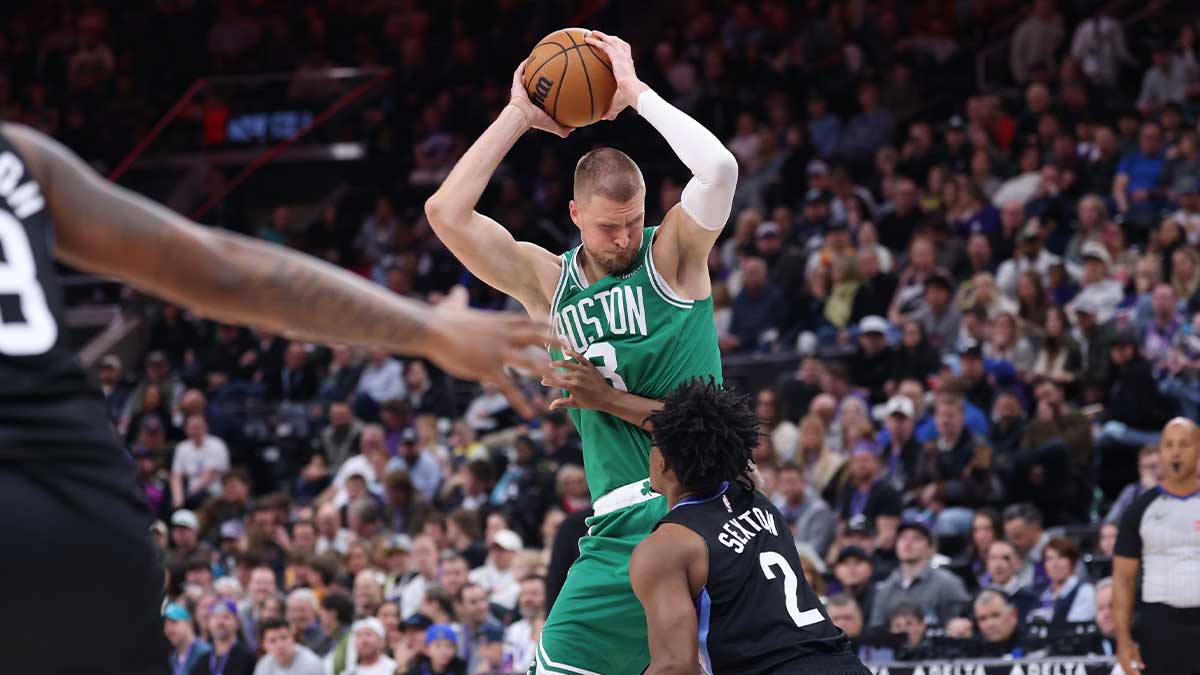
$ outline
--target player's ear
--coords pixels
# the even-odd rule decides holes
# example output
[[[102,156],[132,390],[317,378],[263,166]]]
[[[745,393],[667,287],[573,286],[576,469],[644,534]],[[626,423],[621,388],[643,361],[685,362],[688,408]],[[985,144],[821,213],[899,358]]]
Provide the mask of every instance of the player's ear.
[[[580,208],[579,203],[573,199],[569,203],[569,212],[571,220],[577,227],[581,229],[580,220],[579,221]]]

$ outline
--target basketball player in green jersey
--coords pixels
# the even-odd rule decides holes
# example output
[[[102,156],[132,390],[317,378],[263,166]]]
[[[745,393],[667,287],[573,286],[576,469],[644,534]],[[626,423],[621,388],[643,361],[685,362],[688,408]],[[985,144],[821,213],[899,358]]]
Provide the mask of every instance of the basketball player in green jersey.
[[[476,277],[519,300],[533,317],[551,317],[560,341],[611,384],[611,396],[585,400],[571,391],[555,404],[569,408],[582,437],[585,467],[595,509],[579,553],[542,632],[532,672],[550,675],[621,675],[641,673],[649,661],[644,613],[629,584],[629,555],[667,510],[665,500],[650,489],[648,479],[649,434],[641,427],[656,404],[680,383],[695,377],[722,377],[713,317],[707,257],[729,216],[737,178],[736,160],[711,132],[650,90],[636,75],[629,45],[615,37],[592,31],[587,44],[608,54],[618,87],[607,120],[631,106],[660,133],[693,175],[677,204],[657,227],[645,227],[645,184],[637,165],[624,153],[608,148],[593,150],[578,160],[569,217],[580,230],[582,245],[559,256],[515,238],[497,222],[473,210],[492,174],[516,141],[532,127],[566,137],[569,132],[531,103],[521,84],[522,66],[514,74],[511,102],[461,159],[425,207],[433,230]],[[578,375],[568,367],[546,374],[546,383],[560,386]],[[555,346],[555,358],[565,357]]]

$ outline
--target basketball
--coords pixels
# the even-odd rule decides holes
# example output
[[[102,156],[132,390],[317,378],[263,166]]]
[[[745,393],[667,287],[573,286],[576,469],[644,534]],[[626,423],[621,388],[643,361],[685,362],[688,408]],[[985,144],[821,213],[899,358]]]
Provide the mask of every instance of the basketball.
[[[608,56],[584,42],[590,31],[582,28],[565,28],[549,34],[534,47],[525,66],[523,84],[531,100],[562,125],[569,127],[587,126],[601,119],[610,106],[617,87]]]

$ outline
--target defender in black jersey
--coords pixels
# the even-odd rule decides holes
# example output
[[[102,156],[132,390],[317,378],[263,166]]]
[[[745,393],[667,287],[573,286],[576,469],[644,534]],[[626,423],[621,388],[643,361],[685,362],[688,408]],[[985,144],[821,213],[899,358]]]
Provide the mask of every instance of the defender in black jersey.
[[[650,456],[650,487],[667,496],[671,510],[633,553],[630,570],[632,585],[646,611],[651,657],[647,675],[706,672],[716,675],[818,673],[822,675],[865,675],[870,672],[853,653],[848,636],[831,623],[825,609],[804,578],[793,537],[781,513],[768,498],[753,487],[747,474],[753,448],[758,442],[757,419],[743,398],[710,382],[695,380],[681,385],[649,419],[655,443]]]
[[[91,383],[65,338],[61,288],[53,259],[123,280],[211,317],[323,342],[369,345],[430,358],[455,376],[492,381],[514,396],[518,392],[502,371],[505,362],[536,370],[542,363],[521,350],[545,344],[545,327],[531,321],[447,307],[436,309],[398,297],[352,274],[287,249],[197,225],[152,202],[106,182],[67,149],[41,133],[17,124],[0,124],[0,578],[5,582],[0,619],[0,659],[5,673],[165,673],[167,649],[160,618],[164,581],[161,557],[150,538],[151,515],[143,495],[137,493],[133,463],[108,423],[100,389]],[[517,397],[513,404],[530,413],[528,403]]]

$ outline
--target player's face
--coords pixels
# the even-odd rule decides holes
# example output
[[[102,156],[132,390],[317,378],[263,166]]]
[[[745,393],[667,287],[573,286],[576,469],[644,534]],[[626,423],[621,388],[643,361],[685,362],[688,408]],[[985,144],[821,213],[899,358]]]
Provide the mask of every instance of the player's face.
[[[644,202],[645,196],[643,190],[629,201],[619,202],[599,194],[594,194],[581,201],[571,201],[570,206],[571,217],[581,232],[582,242],[587,255],[610,274],[621,272],[630,267],[642,244],[645,210]]]
[[[1197,453],[1198,449],[1197,436],[1200,432],[1192,422],[1184,420],[1170,423],[1164,431],[1160,444],[1160,456],[1165,469],[1164,473],[1167,478],[1178,481],[1184,481],[1192,478],[1196,475],[1197,467]]]

